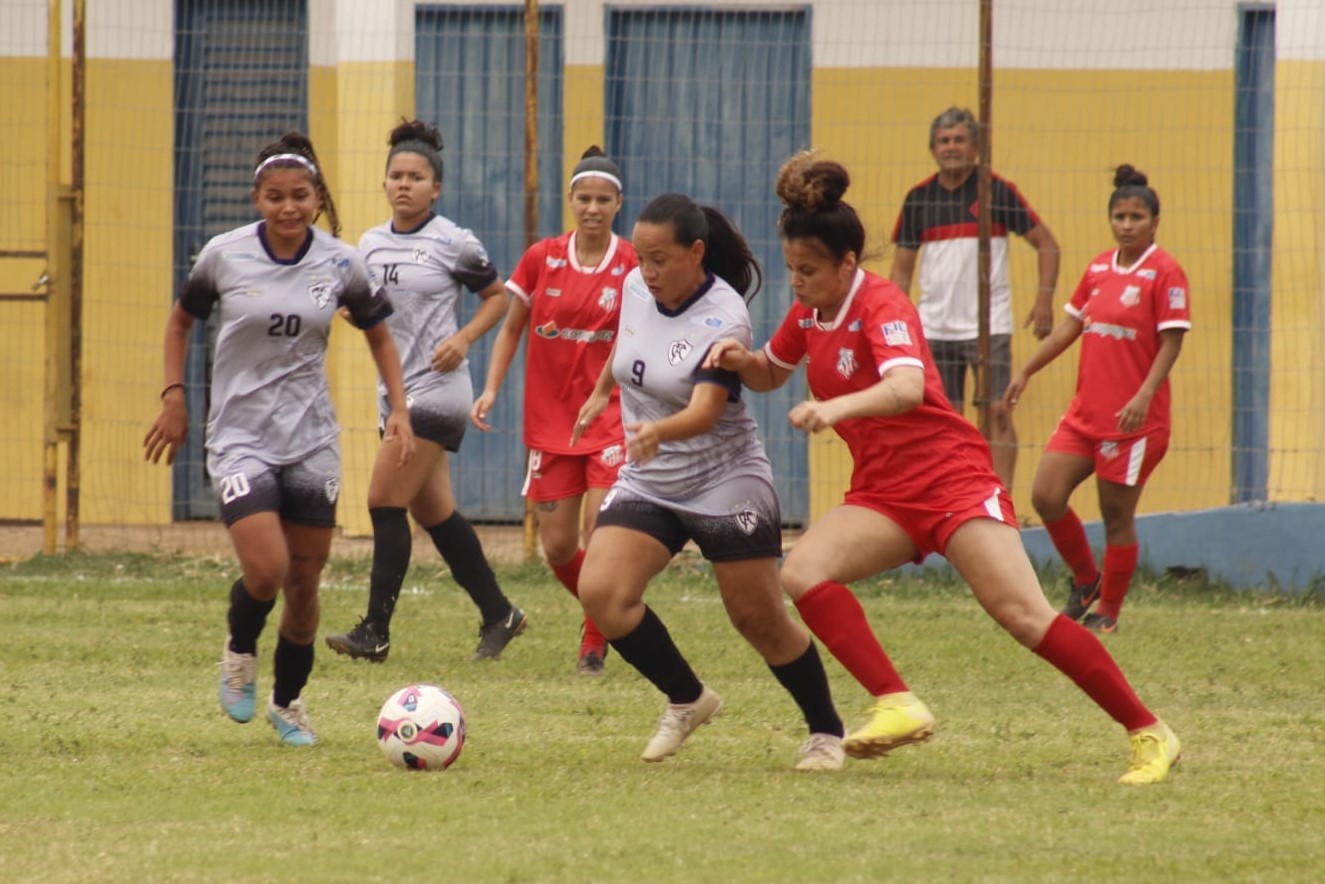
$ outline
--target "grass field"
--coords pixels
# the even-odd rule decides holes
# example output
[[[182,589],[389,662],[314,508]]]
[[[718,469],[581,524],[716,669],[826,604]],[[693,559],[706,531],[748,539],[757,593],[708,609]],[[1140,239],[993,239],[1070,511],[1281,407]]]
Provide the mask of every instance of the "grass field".
[[[30,560],[0,573],[0,881],[852,882],[857,881],[1315,881],[1325,876],[1325,609],[1315,597],[1294,598],[1147,582],[1135,588],[1120,633],[1107,641],[1142,695],[1183,737],[1185,760],[1168,782],[1148,789],[1118,786],[1128,748],[1122,732],[1064,678],[999,632],[961,588],[941,580],[885,581],[856,588],[903,674],[940,717],[935,740],[830,774],[795,774],[791,769],[803,732],[791,701],[726,623],[709,574],[694,565],[678,565],[648,595],[700,673],[726,699],[726,711],[667,763],[646,766],[636,758],[662,709],[662,697],[613,655],[601,681],[572,675],[578,617],[571,600],[540,567],[502,571],[506,592],[529,613],[531,626],[496,664],[470,664],[478,620],[466,597],[434,567],[415,567],[398,610],[391,659],[380,667],[320,652],[306,698],[321,743],[310,750],[284,749],[261,718],[241,727],[222,716],[214,696],[227,588],[235,575],[230,560],[99,556]],[[414,680],[439,682],[458,696],[469,714],[469,740],[457,764],[444,774],[411,774],[389,767],[373,741],[376,710],[393,690]],[[325,580],[323,632],[351,626],[366,597],[366,563],[337,559]],[[836,697],[849,726],[861,722],[868,700],[836,663],[828,663]],[[273,625],[263,635],[259,696],[269,689]]]

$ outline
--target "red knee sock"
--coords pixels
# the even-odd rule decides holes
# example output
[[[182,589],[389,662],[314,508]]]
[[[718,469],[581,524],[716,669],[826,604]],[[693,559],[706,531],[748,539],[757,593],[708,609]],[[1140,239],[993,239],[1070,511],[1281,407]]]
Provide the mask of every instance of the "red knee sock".
[[[585,552],[581,547],[570,561],[560,565],[550,565],[551,570],[564,587],[574,596],[578,599],[578,582],[581,569],[585,556]],[[590,649],[601,651],[606,645],[606,640],[600,631],[590,618],[586,615],[584,621],[584,632],[581,650]]]
[[[1070,678],[1107,713],[1129,732],[1155,723],[1157,719],[1138,698],[1119,667],[1098,639],[1078,623],[1058,614],[1034,651]]]
[[[1053,522],[1045,522],[1044,526],[1055,548],[1073,573],[1073,581],[1078,584],[1088,584],[1094,582],[1098,574],[1098,568],[1080,519],[1070,507],[1060,520]]]
[[[1138,545],[1133,544],[1126,546],[1106,546],[1103,563],[1103,578],[1101,584],[1101,596],[1096,608],[1097,613],[1117,620],[1138,563]]]
[[[908,689],[873,633],[859,602],[849,589],[840,583],[825,581],[814,586],[795,602],[804,622],[845,668],[873,696],[902,692]]]

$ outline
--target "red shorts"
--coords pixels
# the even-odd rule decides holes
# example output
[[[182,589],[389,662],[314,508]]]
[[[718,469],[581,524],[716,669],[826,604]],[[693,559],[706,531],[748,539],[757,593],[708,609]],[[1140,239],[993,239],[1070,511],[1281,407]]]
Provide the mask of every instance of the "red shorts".
[[[599,451],[583,454],[555,454],[533,449],[529,453],[528,468],[522,494],[534,502],[546,502],[581,496],[590,488],[610,488],[615,482],[626,457],[624,444],[613,444]]]
[[[930,553],[944,554],[948,540],[961,525],[976,518],[988,518],[1003,522],[1015,528],[1019,526],[1011,496],[994,480],[980,485],[970,484],[938,504],[900,502],[861,492],[849,492],[844,499],[845,504],[864,507],[880,513],[898,525],[909,535],[918,550],[914,559],[918,565]]]
[[[1066,421],[1061,421],[1045,445],[1047,451],[1093,459],[1095,473],[1099,479],[1126,486],[1142,486],[1166,453],[1169,441],[1168,429],[1160,429],[1119,439],[1102,439],[1088,435]]]

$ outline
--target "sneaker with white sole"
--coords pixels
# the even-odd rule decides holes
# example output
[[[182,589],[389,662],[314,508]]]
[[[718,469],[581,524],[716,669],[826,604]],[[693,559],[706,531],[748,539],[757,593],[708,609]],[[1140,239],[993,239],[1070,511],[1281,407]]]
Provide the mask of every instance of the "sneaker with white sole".
[[[269,721],[276,730],[283,744],[300,747],[315,745],[317,738],[311,727],[306,708],[301,699],[296,698],[286,708],[278,705],[270,698],[267,707],[267,716]]]
[[[220,663],[219,696],[220,704],[227,715],[236,722],[245,723],[251,720],[255,713],[255,694],[258,663],[256,655],[233,652],[230,647],[230,637],[226,638]]]
[[[641,759],[647,762],[658,762],[675,754],[687,738],[700,726],[709,722],[719,713],[723,704],[721,698],[705,685],[699,698],[691,703],[681,704],[669,704],[659,722],[657,729],[641,754]]]
[[[843,747],[843,737],[825,733],[812,733],[801,745],[799,749],[800,759],[793,769],[800,771],[833,771],[841,769],[844,765],[845,753]]]

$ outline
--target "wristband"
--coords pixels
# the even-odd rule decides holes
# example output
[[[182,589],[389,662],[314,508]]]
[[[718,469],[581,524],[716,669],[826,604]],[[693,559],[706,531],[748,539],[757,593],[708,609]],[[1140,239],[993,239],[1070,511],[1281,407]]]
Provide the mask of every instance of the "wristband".
[[[163,400],[166,394],[172,390],[177,388],[182,390],[186,389],[184,383],[176,382],[178,383],[167,384],[162,390],[159,397]]]

